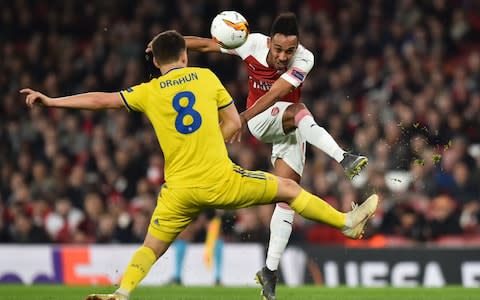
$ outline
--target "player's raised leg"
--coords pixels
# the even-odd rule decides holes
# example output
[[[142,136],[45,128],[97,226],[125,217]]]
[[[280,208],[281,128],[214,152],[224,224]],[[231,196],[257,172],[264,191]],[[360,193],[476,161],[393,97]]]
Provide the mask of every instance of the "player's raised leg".
[[[337,210],[320,198],[306,191],[292,180],[282,178],[278,177],[278,183],[279,181],[276,201],[287,202],[294,211],[308,219],[326,224],[341,230],[344,235],[350,238],[355,239],[360,238],[367,222],[373,215],[378,205],[378,197],[375,193],[369,197],[359,206],[355,206],[350,212],[344,213]]]
[[[289,106],[286,111],[283,118],[283,123],[285,131],[293,130],[296,127],[304,137],[307,142],[321,150],[341,164],[343,166],[346,176],[350,179],[359,174],[368,162],[367,157],[348,153],[342,149],[328,132],[322,127],[317,124],[310,112],[303,103],[297,103]]]

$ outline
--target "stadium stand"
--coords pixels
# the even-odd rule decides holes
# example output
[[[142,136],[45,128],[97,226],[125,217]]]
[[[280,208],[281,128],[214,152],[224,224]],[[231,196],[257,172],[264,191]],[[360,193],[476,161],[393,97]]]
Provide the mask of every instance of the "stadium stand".
[[[322,153],[308,149],[303,185],[309,190],[328,199],[336,207],[347,210],[350,203],[375,190],[382,198],[381,209],[374,219],[363,245],[382,246],[426,243],[479,245],[480,219],[480,58],[480,1],[462,1],[336,1],[332,0],[280,1],[151,1],[66,1],[0,1],[0,121],[0,243],[138,243],[144,235],[163,177],[163,159],[151,127],[141,115],[125,111],[83,112],[37,108],[28,111],[18,91],[27,85],[55,96],[92,90],[113,91],[123,89],[157,75],[143,53],[147,42],[159,31],[172,28],[186,35],[209,36],[209,22],[218,11],[229,9],[240,11],[249,20],[252,31],[269,32],[269,27],[277,12],[290,11],[297,13],[301,28],[301,42],[315,54],[316,63],[303,87],[303,100],[321,124],[347,149],[369,156],[370,162],[365,172],[352,182],[345,178],[341,167]],[[191,53],[191,65],[208,66],[220,77],[236,100],[240,111],[244,110],[247,87],[241,61],[227,55],[205,55]],[[225,231],[226,241],[249,241],[266,242],[272,207],[261,207],[231,213]],[[234,160],[249,169],[270,169],[268,147],[250,138],[228,147]],[[353,245],[324,226],[296,217],[292,242]]]

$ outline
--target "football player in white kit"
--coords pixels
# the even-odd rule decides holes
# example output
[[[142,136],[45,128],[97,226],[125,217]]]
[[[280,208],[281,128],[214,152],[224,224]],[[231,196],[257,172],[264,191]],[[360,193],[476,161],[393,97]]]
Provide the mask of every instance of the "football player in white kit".
[[[314,55],[299,43],[299,35],[296,17],[292,12],[279,15],[274,22],[269,36],[259,33],[251,33],[245,43],[236,49],[223,49],[213,39],[189,36],[185,37],[188,49],[203,52],[220,52],[241,57],[248,73],[249,91],[247,101],[247,110],[241,114],[242,121],[247,124],[250,131],[259,141],[272,144],[271,161],[274,167],[274,174],[280,176],[292,179],[299,183],[302,175],[305,162],[305,143],[307,142],[321,150],[341,164],[347,177],[352,178],[359,173],[369,160],[364,156],[354,155],[343,150],[326,130],[316,123],[310,112],[300,100],[301,86],[314,64]],[[262,286],[264,298],[268,300],[276,299],[275,290],[277,279],[277,270],[281,256],[285,249],[292,231],[294,212],[288,205],[283,203],[276,205],[270,224],[270,238],[265,267],[256,273],[256,278]],[[239,130],[232,140],[240,140],[241,132]]]

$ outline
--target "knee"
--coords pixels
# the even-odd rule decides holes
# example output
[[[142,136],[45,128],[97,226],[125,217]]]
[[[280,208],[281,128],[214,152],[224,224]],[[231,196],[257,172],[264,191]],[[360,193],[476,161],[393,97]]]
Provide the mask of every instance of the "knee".
[[[291,189],[289,188],[294,188],[299,185],[298,184],[298,183],[293,180],[294,179],[287,178],[283,178],[282,181],[282,183],[285,187]]]
[[[311,116],[311,113],[303,103],[298,103],[293,105],[292,112],[293,117],[295,125],[296,126],[298,126],[298,123],[306,116]]]
[[[296,104],[291,104],[286,110],[284,113],[283,118],[283,123],[285,132],[288,132],[292,130],[297,127],[298,123],[301,119],[307,115],[312,115],[303,103],[294,103]]]
[[[299,113],[302,111],[306,110],[309,111],[303,103],[294,103],[287,107],[285,114],[287,114],[293,118],[294,117]]]
[[[169,247],[171,243],[172,242],[168,242],[160,240],[155,237],[149,233],[148,232],[143,244],[144,247],[150,248],[157,258],[157,259],[163,255]]]
[[[291,179],[279,177],[279,183],[278,200],[282,202],[285,202],[290,203],[299,193],[301,188],[299,184],[293,180]]]
[[[304,105],[306,104],[300,103],[296,103],[291,105],[293,110],[294,110],[295,114],[303,110],[308,110],[306,106]]]

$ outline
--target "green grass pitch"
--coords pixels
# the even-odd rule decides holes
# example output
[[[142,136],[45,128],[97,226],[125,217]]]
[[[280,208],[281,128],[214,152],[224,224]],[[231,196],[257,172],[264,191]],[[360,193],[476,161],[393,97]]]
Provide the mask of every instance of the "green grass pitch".
[[[277,298],[281,300],[308,300],[312,299],[325,300],[419,300],[480,300],[480,289],[470,289],[458,287],[432,288],[346,288],[326,288],[310,286],[291,288],[280,286],[277,292]],[[194,287],[166,286],[160,287],[139,287],[132,296],[130,300],[218,300],[222,299],[235,300],[260,299],[260,288]],[[20,285],[0,285],[0,300],[81,300],[89,293],[110,293],[114,288],[104,287],[71,287],[55,285],[26,286]]]

